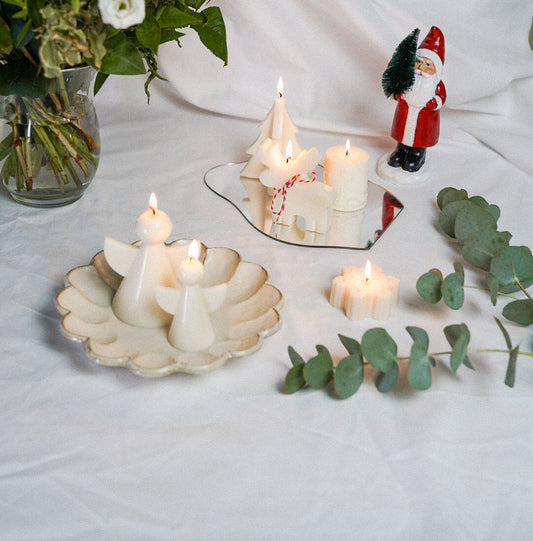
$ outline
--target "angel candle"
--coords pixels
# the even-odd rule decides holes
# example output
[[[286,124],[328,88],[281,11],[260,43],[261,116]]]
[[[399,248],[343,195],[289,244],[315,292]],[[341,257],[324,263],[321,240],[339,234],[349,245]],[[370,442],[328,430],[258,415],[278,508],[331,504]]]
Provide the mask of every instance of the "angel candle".
[[[290,140],[285,149],[285,154],[282,153],[279,142],[268,138],[259,146],[258,156],[259,160],[264,164],[265,168],[259,175],[260,182],[265,186],[279,190],[294,177],[299,175],[301,180],[310,180],[309,175],[317,165],[321,155],[315,147],[308,150],[302,150],[295,158],[293,155],[293,148]]]
[[[114,296],[112,303],[113,312],[117,318],[124,322],[137,327],[161,327],[170,321],[170,316],[158,306],[155,296],[155,288],[160,285],[167,286],[174,286],[176,279],[176,274],[169,256],[165,242],[172,230],[172,224],[167,214],[157,208],[157,197],[152,193],[149,200],[149,207],[137,219],[135,230],[141,241],[140,246],[132,245],[109,238],[105,238],[104,251],[105,257],[112,269],[124,278]]]
[[[198,260],[199,252],[199,246],[197,241],[193,240],[189,246],[188,257],[178,265],[177,274],[181,289],[165,287],[158,287],[156,291],[156,297],[159,304],[165,311],[174,316],[168,334],[168,342],[176,348],[186,351],[200,351],[208,348],[215,341],[215,334],[211,320],[210,312],[219,307],[225,296],[227,284],[220,284],[203,290],[200,285],[205,272],[204,265]]]
[[[358,321],[369,317],[378,320],[385,320],[389,318],[392,308],[398,304],[399,298],[399,280],[394,277],[385,275],[380,267],[376,265],[371,265],[368,260],[364,269],[353,266],[343,266],[342,275],[333,279],[330,297],[330,304],[343,310],[349,319]]]
[[[326,150],[324,164],[324,183],[331,186],[338,194],[337,198],[333,206],[334,210],[345,211],[353,211],[362,209],[367,204],[368,188],[368,173],[369,155],[365,150],[351,146],[348,138],[345,146],[334,146]]]

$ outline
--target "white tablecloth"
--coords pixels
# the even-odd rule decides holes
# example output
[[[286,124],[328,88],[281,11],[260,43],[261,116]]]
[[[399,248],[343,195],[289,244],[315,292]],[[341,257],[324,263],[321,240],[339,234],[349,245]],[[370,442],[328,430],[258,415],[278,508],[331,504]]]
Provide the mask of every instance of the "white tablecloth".
[[[337,360],[345,353],[338,332],[359,339],[368,328],[382,325],[397,340],[400,354],[408,355],[412,342],[404,327],[412,324],[428,330],[431,352],[448,349],[442,330],[447,324],[465,322],[472,332],[471,348],[506,347],[492,316],[500,316],[504,301],[493,307],[486,292],[467,289],[465,306],[459,311],[424,303],[415,292],[416,278],[434,266],[449,274],[460,253],[437,227],[436,193],[445,186],[461,187],[502,207],[499,228],[513,233],[512,244],[532,246],[533,212],[533,55],[527,43],[532,4],[520,0],[446,3],[338,0],[330,5],[319,0],[297,1],[219,0],[228,31],[229,65],[224,68],[188,34],[181,50],[165,45],[159,58],[168,82],[154,82],[150,106],[146,104],[141,78],[111,78],[96,97],[103,151],[97,176],[82,199],[67,207],[43,210],[20,206],[3,193],[0,197],[0,280],[3,292],[0,314],[0,435],[0,537],[11,540],[50,539],[529,539],[533,528],[531,509],[533,482],[533,364],[520,357],[515,388],[504,386],[506,355],[471,354],[476,372],[463,367],[454,375],[444,355],[433,372],[433,385],[427,392],[411,392],[405,384],[389,395],[378,393],[369,374],[356,395],[342,402],[327,391],[308,390],[288,396],[282,382],[290,365],[286,346],[293,345],[306,359],[315,353],[314,344],[325,344]],[[54,300],[69,269],[89,262],[108,236],[127,242],[135,241],[134,223],[152,190],[173,222],[172,238],[199,238],[208,246],[228,246],[269,271],[270,281],[284,293],[283,326],[255,355],[232,360],[211,374],[144,379],[124,369],[100,367],[87,358],[82,346],[61,336]],[[379,156],[395,147],[388,133],[395,105],[381,93],[380,77],[397,44],[416,26],[423,37],[434,23],[446,36],[445,82],[449,98],[442,112],[441,141],[427,153],[436,178],[424,185],[390,187],[406,208],[371,251],[287,246],[254,231],[234,208],[203,185],[203,174],[214,165],[242,160],[274,98],[277,77],[284,75],[286,100],[304,146],[324,150],[347,139],[370,152],[372,170]],[[352,322],[328,303],[329,284],[345,264],[363,265],[368,257],[401,280],[401,301],[388,322]],[[531,329],[505,323],[513,341],[529,352],[533,345]],[[467,265],[466,283],[477,285],[482,275]],[[370,179],[383,184],[373,171]]]

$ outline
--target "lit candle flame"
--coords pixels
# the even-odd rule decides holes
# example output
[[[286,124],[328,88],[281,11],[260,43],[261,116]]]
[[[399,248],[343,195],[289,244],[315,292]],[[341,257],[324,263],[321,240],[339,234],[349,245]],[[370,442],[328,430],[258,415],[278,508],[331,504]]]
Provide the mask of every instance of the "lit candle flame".
[[[191,242],[188,249],[188,255],[190,259],[198,259],[199,255],[199,245],[198,241],[194,239]]]
[[[154,192],[152,192],[149,198],[149,209],[153,211],[154,216],[158,207],[157,202],[157,198]]]
[[[350,149],[351,147],[349,138],[348,140],[347,138],[345,148],[346,152],[346,156],[350,155],[349,154]]]
[[[292,157],[293,149],[291,140],[289,140],[287,144],[285,156],[286,158],[286,163],[289,163],[289,161]]]
[[[364,278],[365,284],[369,282],[371,277],[371,264],[369,260],[367,260],[364,273]]]
[[[284,88],[283,87],[283,80],[281,76],[280,76],[278,80],[277,87],[277,91],[278,93],[280,98],[282,97]]]

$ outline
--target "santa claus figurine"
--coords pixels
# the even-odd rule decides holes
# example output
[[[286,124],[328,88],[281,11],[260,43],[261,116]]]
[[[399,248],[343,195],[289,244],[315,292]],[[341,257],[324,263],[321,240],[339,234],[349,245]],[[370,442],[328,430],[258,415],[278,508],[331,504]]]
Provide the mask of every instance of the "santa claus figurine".
[[[392,125],[391,132],[392,137],[399,143],[388,159],[388,165],[395,168],[399,167],[408,172],[417,172],[425,162],[426,149],[437,144],[439,136],[439,111],[446,99],[445,87],[441,79],[444,61],[444,36],[439,28],[433,26],[416,51],[414,66],[414,83],[408,89],[394,95],[398,103]]]

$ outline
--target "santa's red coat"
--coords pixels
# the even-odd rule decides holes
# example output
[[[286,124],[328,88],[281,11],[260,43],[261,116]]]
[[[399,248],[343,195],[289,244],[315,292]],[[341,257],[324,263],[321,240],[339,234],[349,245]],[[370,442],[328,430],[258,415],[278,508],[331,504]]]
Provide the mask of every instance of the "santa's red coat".
[[[397,141],[411,147],[429,147],[434,145],[438,142],[440,121],[439,114],[439,110],[446,99],[446,92],[444,84],[441,80],[435,90],[435,94],[439,99],[432,98],[424,107],[420,108],[417,116],[417,108],[408,105],[406,101],[401,97],[397,98],[398,102],[391,130],[392,137]]]

